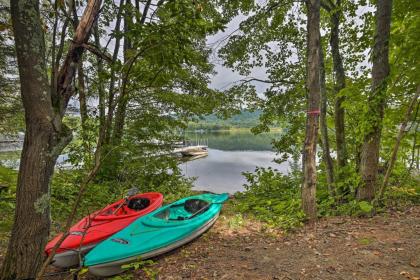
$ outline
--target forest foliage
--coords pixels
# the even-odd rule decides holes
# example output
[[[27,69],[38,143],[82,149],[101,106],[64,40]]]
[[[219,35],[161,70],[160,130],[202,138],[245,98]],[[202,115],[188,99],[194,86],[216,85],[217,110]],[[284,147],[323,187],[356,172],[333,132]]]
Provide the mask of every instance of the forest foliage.
[[[66,149],[72,164],[81,168],[81,174],[90,168],[93,159],[91,150],[95,148],[101,129],[105,130],[104,146],[108,153],[96,180],[102,184],[130,187],[124,182],[144,186],[144,190],[166,185],[184,185],[173,157],[156,160],[149,155],[170,148],[172,143],[182,138],[178,132],[183,129],[219,129],[251,126],[254,133],[264,132],[281,123],[282,131],[274,140],[274,147],[284,160],[299,157],[303,140],[306,102],[305,73],[306,57],[305,8],[295,3],[277,4],[271,1],[263,4],[251,1],[233,1],[210,4],[184,2],[168,3],[156,10],[148,23],[135,24],[142,16],[141,9],[136,12],[134,3],[121,4],[105,1],[93,35],[100,38],[108,36],[114,43],[115,50],[102,45],[104,40],[95,40],[96,47],[108,56],[117,54],[117,58],[109,62],[91,52],[84,54],[83,72],[75,74],[84,78],[86,85],[75,84],[74,105],[81,106],[80,93],[84,87],[87,101],[85,120],[69,116],[64,119],[76,136]],[[372,121],[367,110],[371,65],[367,55],[373,43],[375,12],[373,3],[343,1],[340,13],[341,29],[346,38],[341,38],[340,45],[347,86],[335,94],[335,76],[329,39],[331,26],[331,9],[321,9],[322,46],[325,56],[327,106],[327,122],[332,154],[337,150],[334,134],[334,103],[337,98],[345,97],[342,107],[345,111],[347,161],[345,166],[336,166],[334,171],[337,196],[332,198],[324,191],[327,187],[325,161],[319,162],[319,204],[353,201],[357,187],[360,185],[359,166],[361,142]],[[390,47],[390,70],[382,131],[380,157],[380,180],[387,164],[398,128],[408,104],[416,89],[418,73],[418,21],[412,1],[394,1]],[[13,38],[9,21],[3,21],[1,35],[1,70],[8,74],[2,76],[2,117],[13,112],[13,116],[2,119],[3,134],[21,131],[23,119],[19,112],[23,112],[17,93],[18,87],[16,61],[13,52]],[[398,191],[403,185],[417,193],[416,180],[411,177],[412,171],[418,168],[418,101],[401,145],[398,158],[391,181],[391,190]],[[209,79],[214,72],[209,56],[213,50],[204,45],[206,37],[222,30],[229,21],[239,17],[242,21],[239,28],[225,38],[217,51],[225,66],[249,78],[242,80],[223,92],[208,88]],[[65,14],[70,12],[63,4],[53,5],[45,3],[41,6],[41,15],[52,15],[57,23],[53,40],[47,35],[48,48],[52,48],[61,35],[60,52],[64,52],[68,46],[67,40],[73,33]],[[222,120],[220,116],[244,103],[257,111],[245,111]],[[257,177],[262,179],[265,171],[259,169],[255,175],[247,174],[250,190],[256,188]],[[256,67],[265,67],[265,78],[250,77],[251,71]],[[269,84],[266,91],[255,95],[257,83]],[[73,178],[81,175],[67,176],[68,184],[76,184]],[[46,24],[50,31],[54,29],[53,20]],[[83,6],[76,6],[76,15],[80,15]],[[0,10],[7,19],[7,5]],[[126,88],[116,86],[128,80]],[[299,191],[299,182],[295,182],[292,187]],[[114,23],[119,18],[123,18],[118,26]],[[126,16],[134,18],[124,23]],[[319,157],[324,158],[323,152],[319,150]],[[270,171],[266,176],[274,176]]]
[[[26,48],[15,39],[25,35],[12,33],[20,18],[19,8],[0,1],[0,134],[14,134],[27,130],[44,131],[49,138],[38,143],[29,137],[44,135],[27,133],[24,150],[45,144],[46,154],[22,153],[22,161],[38,156],[52,164],[50,172],[31,172],[45,174],[36,193],[48,198],[44,216],[39,220],[46,224],[62,224],[84,182],[90,183],[80,203],[78,217],[114,200],[132,186],[140,186],[140,191],[161,191],[169,201],[191,193],[192,181],[181,176],[177,159],[168,154],[189,129],[220,129],[248,127],[257,135],[281,127],[273,140],[273,148],[281,161],[289,160],[293,167],[289,174],[280,174],[277,170],[257,168],[255,172],[244,174],[248,182],[243,193],[237,194],[233,206],[236,211],[250,214],[272,226],[290,229],[315,216],[350,214],[355,215],[372,215],[387,208],[420,202],[419,163],[419,95],[420,19],[416,2],[408,0],[385,1],[309,0],[305,2],[253,1],[249,0],[219,1],[166,0],[40,1],[25,2],[32,13],[20,12],[36,23],[34,34],[42,38],[32,50],[41,63],[31,69],[38,72],[45,88],[35,90],[28,85],[39,80],[19,80],[27,71],[19,67],[19,50]],[[0,166],[0,207],[9,214],[1,218],[1,228],[11,229],[14,211],[30,205],[27,216],[36,213],[32,206],[38,199],[28,203],[19,195],[30,176],[17,179],[17,172]],[[244,78],[223,89],[214,89],[209,86],[216,69],[214,58]],[[305,210],[309,200],[302,199],[302,182],[310,185],[317,212],[312,214]],[[74,170],[52,170],[59,154],[67,154]],[[217,43],[210,45],[206,39],[216,34],[224,34]],[[39,108],[24,99],[29,97],[49,105]],[[5,269],[0,275],[2,279],[22,273]],[[32,237],[41,244],[47,242],[47,233]],[[319,32],[311,32],[307,20],[315,20]],[[37,126],[39,118],[52,126],[50,130]],[[302,168],[312,158],[316,170]],[[316,154],[309,155],[303,144],[312,147]],[[256,69],[264,70],[262,76],[255,77]],[[88,6],[95,15],[83,14]],[[37,258],[33,266],[39,268],[41,258]],[[29,256],[43,252],[25,252]],[[39,225],[40,232],[50,231]],[[12,243],[21,237],[11,236]],[[87,23],[87,29],[77,27]],[[236,23],[234,30],[227,27]]]

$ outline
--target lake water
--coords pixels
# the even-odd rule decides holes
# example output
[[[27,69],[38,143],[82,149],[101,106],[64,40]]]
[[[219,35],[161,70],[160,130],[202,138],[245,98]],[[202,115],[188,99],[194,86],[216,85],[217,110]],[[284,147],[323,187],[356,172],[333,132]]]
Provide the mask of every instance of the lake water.
[[[272,133],[269,134],[255,135],[249,132],[216,132],[204,134],[189,134],[186,138],[203,143],[208,143],[209,149],[209,156],[180,164],[184,176],[197,178],[194,184],[196,190],[204,190],[218,193],[225,192],[233,193],[244,190],[243,184],[247,182],[242,172],[253,172],[257,166],[262,167],[271,167],[285,173],[289,172],[289,163],[278,164],[273,161],[276,156],[272,150],[271,141],[276,135]]]
[[[243,186],[246,181],[243,172],[253,172],[257,166],[262,167],[272,167],[284,173],[289,172],[289,163],[278,164],[273,161],[276,156],[272,149],[271,140],[276,137],[276,133],[271,133],[256,135],[246,131],[223,131],[202,134],[196,133],[191,133],[186,135],[186,139],[203,144],[208,144],[209,148],[209,152],[208,156],[192,161],[183,162],[179,165],[184,175],[188,177],[196,177],[194,184],[196,190],[204,190],[219,193],[225,192],[232,193],[245,190]],[[0,152],[0,164],[16,169],[18,168],[20,151]],[[57,163],[65,165],[66,155],[61,155]]]

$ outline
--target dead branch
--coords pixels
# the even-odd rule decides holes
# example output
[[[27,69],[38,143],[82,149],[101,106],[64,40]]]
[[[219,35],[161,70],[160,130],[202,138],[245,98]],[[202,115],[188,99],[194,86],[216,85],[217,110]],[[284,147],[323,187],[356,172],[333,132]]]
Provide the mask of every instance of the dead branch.
[[[100,58],[101,58],[109,63],[111,63],[113,60],[113,58],[107,53],[100,50],[96,45],[89,43],[85,43],[81,45],[85,48],[85,49],[89,51]]]

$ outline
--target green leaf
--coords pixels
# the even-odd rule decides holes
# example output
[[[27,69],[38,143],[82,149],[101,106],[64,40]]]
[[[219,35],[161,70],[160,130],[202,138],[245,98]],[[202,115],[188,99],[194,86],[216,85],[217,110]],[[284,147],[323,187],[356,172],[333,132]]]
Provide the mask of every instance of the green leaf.
[[[373,207],[369,202],[365,201],[361,201],[360,203],[359,201],[359,206],[361,210],[365,213],[370,213],[372,211]]]

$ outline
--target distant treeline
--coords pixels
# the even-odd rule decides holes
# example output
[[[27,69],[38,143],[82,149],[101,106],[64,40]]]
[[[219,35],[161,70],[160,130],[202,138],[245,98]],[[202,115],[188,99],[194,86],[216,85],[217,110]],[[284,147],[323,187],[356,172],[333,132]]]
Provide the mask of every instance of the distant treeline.
[[[220,119],[216,114],[209,115],[198,121],[197,122],[193,122],[188,125],[188,130],[229,130],[233,128],[251,128],[257,125],[259,121],[259,117],[262,112],[258,110],[254,111],[243,110],[240,114],[235,115],[227,119]]]

